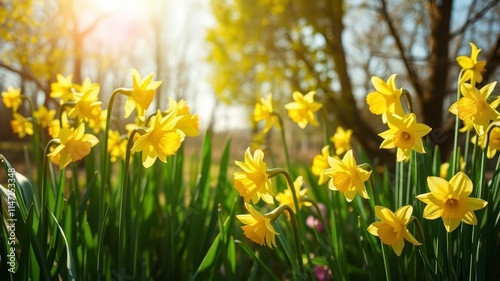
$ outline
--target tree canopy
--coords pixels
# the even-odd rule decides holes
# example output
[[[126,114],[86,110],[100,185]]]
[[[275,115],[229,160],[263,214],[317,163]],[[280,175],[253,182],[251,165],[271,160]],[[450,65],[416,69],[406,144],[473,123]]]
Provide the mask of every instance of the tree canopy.
[[[378,154],[379,141],[372,122],[363,116],[366,109],[364,98],[373,88],[369,80],[374,75],[386,79],[393,73],[398,73],[396,84],[407,89],[412,94],[414,106],[423,122],[434,128],[430,138],[446,150],[452,138],[446,135],[452,126],[446,112],[455,93],[458,74],[457,55],[470,52],[469,42],[474,41],[482,50],[481,54],[488,62],[485,82],[495,74],[499,58],[500,35],[499,6],[497,1],[472,1],[468,4],[461,1],[347,1],[335,0],[305,1],[265,0],[257,1],[239,0],[223,1],[213,0],[212,7],[217,23],[209,32],[207,37],[212,46],[210,59],[214,66],[212,80],[217,96],[226,103],[242,103],[251,106],[261,96],[273,91],[274,96],[289,99],[293,90],[305,92],[315,89],[325,105],[331,121],[335,120],[344,126],[352,129],[359,142],[373,155]]]

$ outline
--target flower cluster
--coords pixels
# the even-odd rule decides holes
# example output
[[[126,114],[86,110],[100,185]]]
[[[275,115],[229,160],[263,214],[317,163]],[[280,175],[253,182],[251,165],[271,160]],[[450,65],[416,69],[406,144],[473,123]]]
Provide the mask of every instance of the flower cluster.
[[[260,149],[255,149],[253,156],[249,147],[245,152],[244,161],[235,161],[236,165],[243,171],[234,172],[234,187],[245,202],[245,207],[251,214],[238,215],[237,218],[244,224],[242,228],[246,236],[253,241],[261,245],[265,244],[271,248],[276,246],[275,238],[277,234],[272,224],[286,208],[289,213],[289,219],[298,212],[297,208],[311,205],[306,199],[307,189],[302,189],[303,183],[303,177],[299,175],[293,183],[287,171],[269,169],[264,161],[264,152]],[[293,93],[294,101],[285,105],[290,118],[302,128],[306,127],[308,123],[318,126],[315,114],[323,105],[314,101],[314,91],[304,95],[298,92]],[[265,134],[270,131],[273,126],[282,129],[281,115],[274,111],[272,93],[265,98],[261,98],[256,104],[253,116],[255,122],[266,121],[262,133]],[[279,193],[274,192],[270,178],[281,173],[287,177],[287,188]],[[257,204],[261,199],[269,205],[279,203],[278,207],[266,214],[259,213],[250,203]]]
[[[445,163],[438,172],[442,177],[427,176],[427,187],[431,192],[402,191],[404,177],[403,167],[415,167],[421,156],[426,153],[425,138],[431,131],[430,127],[417,121],[417,115],[413,111],[410,94],[406,89],[396,87],[396,74],[392,74],[386,81],[378,77],[373,77],[371,81],[375,90],[367,95],[366,99],[369,109],[373,114],[381,116],[382,122],[389,128],[378,135],[383,139],[380,145],[381,149],[396,149],[395,159],[400,179],[393,191],[397,194],[408,194],[406,201],[396,199],[396,212],[385,206],[371,203],[377,221],[371,223],[365,231],[380,238],[381,244],[390,245],[397,256],[402,255],[406,241],[416,246],[421,246],[424,238],[419,219],[412,215],[414,209],[410,196],[426,204],[421,217],[430,220],[441,218],[446,232],[453,232],[462,222],[475,226],[478,220],[474,211],[484,208],[488,204],[484,199],[471,197],[473,190],[473,183],[465,172],[466,166],[460,165],[463,171],[456,172],[452,169],[451,179],[447,180],[449,173],[448,167],[453,164],[458,167],[458,163]],[[241,171],[234,173],[234,187],[245,202],[245,207],[250,214],[236,216],[245,225],[241,228],[249,239],[261,245],[276,247],[275,236],[279,235],[273,225],[277,217],[276,209],[266,214],[259,213],[254,207],[261,199],[268,205],[278,203],[282,206],[286,205],[295,213],[299,212],[303,201],[308,203],[315,202],[310,199],[305,200],[307,189],[301,189],[304,180],[300,175],[292,185],[289,180],[288,189],[278,193],[273,189],[270,178],[277,174],[273,169],[269,169],[264,161],[264,152],[257,148],[252,156],[250,148],[245,152],[244,161],[235,161]],[[474,139],[484,150],[488,158],[492,158],[500,147],[500,128],[496,127],[500,118],[497,107],[500,103],[500,98],[493,99],[489,98],[497,82],[488,84],[480,89],[475,88],[475,83],[481,83],[485,62],[476,60],[480,50],[472,43],[472,57],[460,56],[457,60],[462,69],[459,81],[459,89],[463,96],[450,106],[450,111],[466,124],[463,130],[474,130],[478,136]],[[338,126],[334,135],[328,139],[334,144],[327,143],[312,160],[311,174],[318,176],[318,186],[328,182],[327,189],[341,192],[348,204],[355,200],[357,193],[362,199],[371,200],[382,197],[376,193],[374,198],[365,184],[373,177],[371,167],[365,163],[358,165],[351,144],[352,130]],[[288,110],[289,117],[303,129],[310,123],[315,126],[320,125],[314,114],[324,106],[314,101],[315,91],[303,95],[297,91],[293,93],[294,101],[283,106]],[[261,98],[256,104],[253,117],[255,122],[265,121],[263,133],[267,133],[273,126],[283,130],[283,124],[273,104],[272,93],[265,98]],[[419,235],[415,236],[410,232],[413,221]],[[408,101],[408,106],[404,106],[402,102],[403,97]],[[282,134],[285,153],[287,148]]]
[[[431,128],[416,121],[416,115],[412,112],[405,114],[401,102],[403,90],[395,87],[395,75],[393,75],[385,82],[378,77],[371,78],[376,91],[368,95],[366,99],[371,112],[377,115],[382,115],[383,123],[387,123],[390,129],[379,134],[384,140],[380,147],[388,149],[397,148],[396,162],[408,161],[412,157],[411,150],[423,154],[425,150],[422,138],[430,132]],[[427,183],[430,192],[415,197],[426,204],[422,217],[430,220],[441,218],[447,232],[453,232],[461,222],[473,225],[477,225],[477,220],[473,211],[484,208],[488,203],[482,199],[469,197],[473,189],[473,183],[466,174],[460,171],[454,175],[448,182],[446,178],[448,165],[442,166],[446,171],[440,171],[441,177],[428,176]],[[479,90],[474,87],[475,83],[482,80],[481,72],[484,70],[485,62],[478,62],[477,58],[479,51],[475,45],[471,43],[472,49],[471,57],[460,56],[457,60],[462,69],[462,74],[459,80],[459,89],[464,96],[450,106],[450,111],[465,123],[465,131],[473,128],[480,137],[479,142],[484,145],[484,136],[491,121],[499,119],[499,114],[495,109],[500,102],[498,99],[488,104],[487,99],[496,84],[495,82],[487,85]],[[383,244],[391,245],[397,256],[401,255],[405,239],[416,246],[421,244],[411,235],[406,227],[412,220],[411,214],[413,209],[410,204],[399,208],[395,213],[382,206],[376,206],[376,215],[381,221],[372,223],[367,229],[371,234],[379,236]],[[493,157],[497,142],[497,134],[492,131],[490,140],[493,145],[488,148],[488,157]]]
[[[169,108],[164,112],[159,111],[146,120],[145,115],[154,98],[155,90],[161,85],[161,81],[153,81],[153,72],[143,79],[137,70],[132,69],[131,73],[133,84],[133,88],[120,88],[114,91],[107,109],[102,108],[102,102],[99,98],[100,85],[92,82],[87,77],[81,85],[72,82],[73,75],[64,76],[59,74],[56,82],[52,83],[50,97],[59,100],[59,112],[56,120],[56,109],[48,109],[42,105],[27,118],[16,111],[22,106],[23,99],[31,100],[21,94],[20,90],[9,87],[7,91],[2,93],[2,100],[5,106],[13,109],[13,119],[11,123],[14,132],[22,138],[26,135],[33,135],[37,129],[33,126],[38,124],[42,128],[46,128],[49,136],[55,140],[56,147],[50,147],[48,155],[52,162],[62,168],[85,157],[100,140],[95,136],[104,131],[106,145],[105,152],[109,153],[111,162],[125,159],[127,152],[128,135],[122,135],[119,130],[111,130],[110,126],[111,112],[115,95],[120,94],[127,96],[124,108],[125,118],[129,117],[133,111],[137,110],[136,125],[127,127],[139,133],[132,141],[131,152],[142,152],[142,162],[145,168],[152,166],[157,158],[166,163],[166,157],[175,154],[186,136],[193,137],[199,135],[198,116],[191,114],[189,108],[184,100],[176,101],[169,98]],[[87,128],[92,129],[92,134],[86,132]]]

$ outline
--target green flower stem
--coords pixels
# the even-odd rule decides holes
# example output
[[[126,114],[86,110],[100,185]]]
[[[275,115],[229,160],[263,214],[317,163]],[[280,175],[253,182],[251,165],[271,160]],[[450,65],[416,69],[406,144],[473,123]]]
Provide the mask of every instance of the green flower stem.
[[[411,176],[412,178],[412,167],[413,165],[416,169],[418,167],[416,151],[412,151],[411,154],[408,164],[406,187],[404,188],[405,194],[405,198],[404,205],[410,204],[410,191],[413,190],[412,185]],[[417,176],[415,172],[415,177]]]
[[[275,168],[273,169],[268,169],[267,172],[269,176],[269,178],[271,178],[278,175],[279,174],[283,174],[285,177],[287,181],[288,186],[292,194],[292,197],[294,202],[294,206],[297,211],[298,214],[299,210],[299,204],[297,196],[295,191],[294,184],[294,183],[289,173],[285,170],[281,168]]]
[[[380,243],[383,257],[385,273],[386,275],[386,279],[387,281],[391,281],[391,278],[390,267],[386,251],[385,247],[381,239]]]
[[[30,111],[31,116],[34,116],[34,104],[30,97],[25,95],[20,95],[20,97],[22,100],[26,100],[28,104],[29,108],[29,113]]]
[[[63,128],[63,119],[62,121],[63,112],[66,111],[67,108],[73,108],[76,104],[76,102],[72,102],[74,101],[70,102],[66,102],[62,104],[61,105],[58,110],[59,126],[61,128]]]
[[[478,185],[478,190],[477,197],[486,200],[483,190],[484,180],[484,175],[486,167],[486,161],[487,151],[489,146],[491,133],[493,129],[493,128],[498,127],[500,128],[500,122],[492,122],[488,127],[485,133],[484,147],[482,152],[480,168],[480,174],[479,172],[480,177]],[[477,144],[479,141],[478,139]]]
[[[285,157],[286,162],[288,171],[290,172],[292,171],[291,166],[290,158],[289,155],[288,148],[285,135],[283,120],[280,115],[275,115],[277,116],[280,127],[280,129],[282,141]],[[294,194],[294,191],[292,191],[292,194]],[[293,188],[293,183],[292,186]]]
[[[48,165],[50,148],[54,145],[60,144],[60,139],[51,139],[45,147],[44,151],[44,155],[42,163],[41,184],[41,192],[40,196],[41,200],[40,215],[40,232],[38,233],[38,237],[42,244],[40,248],[42,252],[42,256],[45,257],[46,255],[46,245],[48,234],[48,222],[47,201],[47,193],[46,188],[47,183]]]
[[[459,156],[458,153],[458,135],[460,123],[460,120],[457,113],[455,120],[454,140],[453,144],[452,159],[451,168],[452,166],[451,174],[454,175],[456,174],[456,168],[458,161]],[[460,81],[461,77],[463,74],[464,70],[462,69],[459,74],[457,84],[457,88],[456,99],[457,103],[460,98]]]
[[[429,270],[433,271],[433,267],[431,263],[428,258],[426,247],[425,237],[424,235],[423,228],[420,222],[415,216],[411,216],[411,217],[408,224],[412,222],[414,222],[416,226],[418,238],[420,239],[416,241],[421,241],[422,245],[418,247],[418,251],[420,255],[425,266],[424,265],[424,270],[427,277],[429,275],[428,270]],[[439,263],[437,263],[442,273],[442,268],[441,268]]]
[[[319,207],[315,201],[308,198],[304,198],[299,200],[302,202],[307,202],[311,204],[315,209],[318,214],[318,216],[326,231],[329,238],[331,239],[331,235],[330,230],[326,221]]]
[[[157,112],[156,112],[152,114],[148,116],[148,117],[145,121],[144,126],[147,127],[149,126],[149,123],[152,118],[153,117],[157,115]],[[164,113],[165,115],[165,112],[160,112],[161,114],[160,118],[161,116],[162,118]]]
[[[371,200],[369,200],[370,206],[372,210],[374,215],[374,219],[376,219],[375,209],[375,205],[377,205],[376,199],[375,198],[373,188],[374,190],[375,185],[375,181],[373,173],[373,171],[370,175],[369,182],[369,188],[367,188],[367,192],[369,197]],[[370,167],[371,169],[371,166]]]
[[[486,167],[486,158],[490,140],[492,130],[496,127],[500,127],[500,122],[492,122],[488,127],[485,133],[484,147],[481,154],[480,170],[478,174],[480,175],[478,184],[477,193],[476,197],[480,198],[487,201],[486,195],[483,188],[485,184],[484,181],[484,175]],[[477,249],[478,247],[480,237],[479,236],[479,229],[476,228],[480,226],[474,226],[472,230],[473,244],[472,249]],[[475,274],[475,268],[471,263],[470,270],[470,274],[469,278],[473,278]],[[471,254],[472,254],[471,260],[474,261],[477,259],[477,251],[473,250]],[[487,217],[489,208],[486,208],[485,212],[485,216]],[[498,170],[498,164],[500,161],[500,157],[498,163],[495,172]],[[477,145],[479,143],[479,139],[476,142]]]
[[[277,208],[270,212],[266,214],[263,215],[266,217],[271,218],[271,224],[277,219],[282,212],[286,210],[289,214],[290,219],[291,221],[294,234],[295,245],[296,249],[298,263],[301,275],[301,276],[305,274],[302,258],[302,256],[300,244],[301,238],[299,237],[297,220],[293,211],[289,206],[285,204],[286,205],[281,205]]]
[[[34,104],[32,100],[29,96],[24,95],[20,95],[21,100],[25,100],[28,104],[31,118],[31,122],[33,126],[33,136],[32,141],[34,158],[36,166],[37,167],[39,167],[43,164],[40,162],[41,158],[39,147],[40,141],[40,128],[38,125],[38,123],[33,120],[34,118]],[[39,187],[41,184],[41,177],[37,175],[37,181]]]
[[[119,271],[124,270],[124,259],[123,261],[125,250],[124,239],[126,234],[125,231],[125,211],[127,207],[128,185],[128,178],[130,159],[131,149],[134,142],[134,137],[140,128],[137,128],[133,131],[132,131],[127,143],[126,157],[125,158],[123,175],[122,184],[122,189],[120,201],[119,226],[118,239],[118,267],[117,267]]]
[[[397,171],[397,183],[396,188],[397,188],[396,192],[397,196],[397,204],[398,206],[402,206],[403,204],[403,197],[404,177],[404,161],[401,161],[396,163]]]
[[[446,243],[447,253],[448,273],[448,280],[455,280],[454,277],[454,269],[452,259],[453,257],[451,233],[447,232],[446,235]]]
[[[108,176],[107,178],[108,170],[109,155],[108,150],[108,140],[113,106],[115,97],[119,94],[127,95],[131,90],[124,88],[118,88],[113,91],[110,98],[107,108],[106,124],[104,132],[102,159],[102,166],[101,183],[98,194],[99,194],[98,200],[99,208],[99,223],[98,232],[99,242],[98,249],[102,249],[102,244],[104,233],[104,224],[105,212],[104,195],[107,188],[108,182]],[[103,267],[102,254],[98,251],[97,260],[97,274],[100,279],[103,274]],[[124,167],[127,169],[128,165]]]
[[[414,113],[414,110],[411,96],[409,92],[405,89],[403,89],[401,97],[406,97],[409,110],[410,110],[410,113]]]
[[[464,162],[462,163],[468,163],[468,157],[470,148],[470,140],[471,130],[467,130],[466,135],[465,141],[464,156]],[[460,168],[457,169],[460,170]]]
[[[301,239],[305,241],[305,238],[303,237],[304,229],[305,228],[303,224],[304,222],[302,218],[301,213],[299,207],[299,202],[295,190],[293,181],[289,173],[285,170],[281,168],[276,168],[272,169],[268,169],[267,172],[269,176],[269,178],[271,178],[279,174],[283,174],[285,177],[287,181],[288,186],[290,189],[294,203],[294,206],[297,211],[296,215],[299,222],[298,224],[298,228],[300,232],[301,236]],[[307,254],[309,251],[307,243],[304,243],[304,247]],[[306,255],[308,259],[309,259],[309,255]]]

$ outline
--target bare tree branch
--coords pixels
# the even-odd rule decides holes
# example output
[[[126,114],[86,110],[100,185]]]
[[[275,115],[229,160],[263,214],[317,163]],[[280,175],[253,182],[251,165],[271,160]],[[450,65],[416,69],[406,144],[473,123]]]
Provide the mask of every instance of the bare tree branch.
[[[459,29],[454,32],[453,31],[450,35],[450,39],[452,39],[457,36],[463,34],[467,29],[471,25],[478,21],[480,19],[489,11],[495,6],[499,3],[499,0],[493,0],[495,1],[488,2],[488,4],[484,6],[481,10],[474,14],[474,16],[470,16],[467,20]],[[472,3],[471,7],[476,4]],[[472,12],[467,14],[472,15]]]
[[[495,43],[495,45],[491,48],[489,53],[487,59],[486,71],[483,73],[483,77],[484,81],[489,81],[490,76],[494,73],[500,64],[500,34],[498,34]]]
[[[16,69],[10,66],[5,64],[2,62],[0,62],[0,67],[1,67],[14,73],[18,74],[21,78],[29,80],[35,83],[38,88],[47,94],[51,93],[50,92],[50,89],[42,84],[38,79],[31,75],[31,74],[21,70]]]
[[[411,80],[411,83],[417,94],[421,99],[424,95],[424,91],[419,81],[418,75],[406,54],[405,49],[401,40],[401,39],[392,22],[392,20],[387,9],[387,5],[385,0],[379,0],[382,6],[380,10],[389,28],[389,30],[396,43],[399,52],[406,69]]]

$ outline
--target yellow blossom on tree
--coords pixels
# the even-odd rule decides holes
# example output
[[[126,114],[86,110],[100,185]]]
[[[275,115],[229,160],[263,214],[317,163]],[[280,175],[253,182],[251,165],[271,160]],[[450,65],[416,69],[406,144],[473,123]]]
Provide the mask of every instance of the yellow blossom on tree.
[[[250,202],[251,200],[254,204],[258,202],[261,197],[266,203],[273,203],[274,192],[271,187],[271,183],[267,173],[267,164],[263,161],[264,153],[259,149],[255,150],[254,155],[252,155],[249,148],[247,148],[244,158],[244,162],[239,161],[235,161],[235,164],[243,170],[242,172],[234,172],[234,187],[244,199],[245,202]]]
[[[199,135],[199,119],[197,114],[192,115],[190,112],[190,108],[187,106],[186,101],[182,99],[178,102],[171,98],[169,98],[169,108],[166,113],[168,113],[174,110],[177,110],[177,116],[182,117],[178,122],[176,126],[179,129],[183,131],[187,135],[185,136],[194,137]]]
[[[490,105],[487,101],[497,82],[493,82],[486,85],[479,90],[470,84],[466,83],[461,83],[460,89],[463,97],[449,107],[450,112],[458,116],[463,122],[472,122],[473,125],[478,135],[483,135],[491,120],[498,118],[499,114],[495,109],[500,104],[500,99],[495,99]]]
[[[352,202],[357,192],[363,199],[369,199],[364,182],[368,180],[371,174],[371,171],[367,171],[357,165],[353,155],[353,151],[349,150],[344,156],[342,160],[334,157],[328,157],[329,168],[324,171],[324,175],[330,178],[329,185],[329,189],[333,190],[337,190],[343,193],[348,202]]]
[[[380,148],[389,149],[397,147],[397,161],[401,161],[409,159],[412,150],[413,150],[419,153],[425,153],[422,138],[430,132],[431,128],[425,124],[417,123],[415,114],[411,113],[403,117],[396,115],[388,115],[388,122],[389,130],[383,132],[378,135],[385,139],[380,146]]]
[[[387,123],[387,116],[393,114],[401,116],[405,115],[401,102],[402,88],[398,89],[396,88],[395,83],[396,74],[392,74],[388,79],[387,82],[378,77],[374,76],[370,79],[376,91],[372,92],[366,96],[366,100],[369,106],[369,110],[376,115],[382,115],[383,123]]]
[[[56,112],[56,110],[48,110],[44,105],[40,105],[37,110],[33,113],[34,118],[36,118],[37,122],[44,128],[48,127],[50,124],[54,119]]]
[[[161,161],[165,163],[167,162],[166,157],[174,155],[181,145],[186,135],[180,130],[176,128],[177,122],[182,118],[177,116],[177,111],[175,110],[163,117],[162,116],[160,110],[158,110],[156,116],[152,117],[149,127],[146,129],[146,133],[140,136],[135,142],[130,152],[142,152],[142,161],[145,168],[151,167],[155,162],[157,158]]]
[[[328,181],[328,178],[324,175],[324,171],[330,167],[328,162],[329,152],[329,144],[322,148],[321,153],[315,156],[314,156],[312,165],[311,170],[311,171],[314,175],[319,176],[318,184],[322,184]]]
[[[1,94],[2,96],[2,100],[6,108],[12,108],[13,112],[17,112],[17,110],[22,103],[21,93],[21,89],[16,89],[10,86],[9,85],[6,92],[2,92]]]
[[[96,145],[100,141],[94,135],[90,134],[85,134],[85,126],[82,121],[76,130],[73,128],[61,128],[59,137],[60,143],[52,152],[47,155],[50,157],[59,157],[59,164],[61,168],[65,168],[69,163],[79,161],[90,153],[92,147]]]
[[[23,138],[27,135],[33,135],[34,131],[33,130],[33,126],[32,122],[20,114],[16,112],[13,113],[13,118],[10,122],[11,126],[13,130],[13,133],[18,134],[19,138]]]
[[[442,178],[438,177],[427,177],[428,186],[431,192],[416,196],[416,198],[427,204],[423,213],[424,218],[431,220],[441,217],[447,232],[451,232],[457,228],[462,220],[466,224],[477,225],[477,220],[473,211],[484,208],[488,203],[481,199],[469,197],[473,189],[473,183],[464,172],[459,172],[451,178],[449,182]]]
[[[259,122],[263,120],[265,121],[265,126],[262,133],[266,133],[274,126],[279,129],[280,128],[279,117],[274,112],[272,103],[273,101],[272,96],[272,92],[266,97],[268,98],[261,97],[260,102],[256,103],[255,108],[253,114],[253,119],[255,122]]]
[[[125,118],[128,118],[135,109],[137,110],[137,116],[142,120],[144,120],[146,111],[150,105],[153,100],[155,94],[155,90],[161,85],[162,81],[152,81],[154,75],[155,74],[151,73],[142,79],[140,74],[137,70],[133,69],[131,71],[133,83],[133,88],[129,94],[129,96],[125,103],[124,107],[125,113]]]
[[[301,189],[304,183],[303,178],[302,176],[298,176],[294,182],[294,186],[293,187],[295,191],[299,205],[299,209],[300,207],[301,209],[302,205],[309,206],[312,204],[308,202],[301,202],[301,199],[305,197],[308,190],[307,188]],[[290,189],[291,187],[290,187],[281,192],[276,195],[276,199],[280,204],[281,205],[287,205],[292,209],[295,214],[297,212],[296,211],[292,193]]]
[[[482,74],[485,71],[486,61],[478,61],[478,56],[481,50],[476,47],[476,45],[471,42],[470,44],[471,48],[471,57],[465,56],[460,56],[456,59],[458,63],[463,70],[462,76],[460,78],[460,84],[465,82],[470,81],[470,84],[474,85],[477,83],[481,83],[483,79]]]
[[[405,240],[417,246],[421,245],[408,230],[407,226],[410,222],[410,220],[413,210],[412,206],[407,205],[400,208],[394,213],[389,209],[382,206],[375,206],[376,217],[381,221],[372,223],[368,228],[368,230],[371,234],[380,238],[383,244],[390,245],[397,256],[400,256],[405,244]]]
[[[58,73],[57,78],[57,82],[52,83],[51,86],[51,90],[50,97],[53,98],[59,98],[61,99],[61,103],[71,101],[75,100],[74,99],[74,95],[73,97],[74,91],[74,84],[72,83],[72,79],[73,75],[71,74],[66,77]]]
[[[276,231],[272,225],[271,219],[263,215],[256,210],[249,204],[245,202],[245,207],[250,214],[244,214],[235,216],[245,225],[242,228],[246,237],[252,241],[260,245],[266,245],[270,248],[276,247],[275,236],[279,235]]]
[[[322,108],[322,104],[314,101],[314,96],[317,92],[312,91],[303,96],[300,92],[295,91],[292,96],[294,101],[285,105],[285,107],[288,111],[288,114],[291,119],[298,124],[300,128],[304,129],[308,125],[306,124],[310,123],[315,126],[319,125],[315,117],[315,113]]]
[[[340,126],[338,126],[335,133],[330,139],[330,141],[334,144],[335,150],[336,155],[340,156],[341,155],[352,148],[350,142],[351,137],[353,132],[351,129],[345,130]]]

